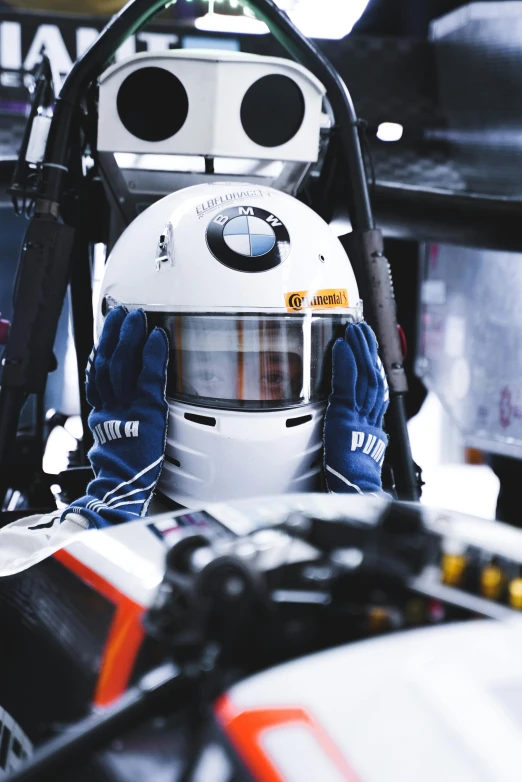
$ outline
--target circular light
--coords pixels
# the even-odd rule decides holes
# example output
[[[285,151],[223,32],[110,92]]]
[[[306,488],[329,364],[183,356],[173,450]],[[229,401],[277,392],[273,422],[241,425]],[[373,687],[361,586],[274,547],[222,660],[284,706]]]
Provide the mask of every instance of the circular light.
[[[377,136],[381,141],[390,142],[395,142],[401,140],[403,133],[403,126],[400,124],[392,122],[383,122],[378,127],[377,132]]]
[[[262,77],[252,84],[245,94],[241,106],[240,115],[243,128],[247,136],[255,143],[264,147],[274,147],[282,145],[291,140],[298,132],[304,119],[305,107],[304,97],[298,85],[289,77],[277,74],[273,74]]]
[[[145,67],[134,71],[123,81],[119,89],[117,99],[117,109],[121,122],[129,133],[143,141],[156,142],[163,141],[175,135],[183,126],[187,118],[189,105],[187,93],[179,78],[166,69],[158,67]]]

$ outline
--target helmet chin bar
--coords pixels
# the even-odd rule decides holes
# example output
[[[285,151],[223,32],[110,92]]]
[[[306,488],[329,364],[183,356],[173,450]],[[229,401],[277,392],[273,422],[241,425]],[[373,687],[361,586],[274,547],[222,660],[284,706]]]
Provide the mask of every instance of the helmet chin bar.
[[[269,411],[261,413],[207,408],[170,401],[166,456],[158,488],[160,493],[186,507],[193,507],[206,501],[218,501],[276,494],[317,491],[321,489],[322,461],[322,432],[326,403],[318,403],[288,410]]]

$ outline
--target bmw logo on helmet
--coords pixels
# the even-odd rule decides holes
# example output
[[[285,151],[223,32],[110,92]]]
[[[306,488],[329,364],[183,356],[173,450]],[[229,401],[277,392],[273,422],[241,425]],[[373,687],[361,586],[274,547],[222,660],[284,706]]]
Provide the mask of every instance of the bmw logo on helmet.
[[[211,252],[217,260],[229,268],[244,272],[262,272],[274,268],[286,260],[290,251],[290,236],[284,224],[273,214],[265,210],[251,206],[235,206],[225,209],[211,220],[207,228],[207,243]]]

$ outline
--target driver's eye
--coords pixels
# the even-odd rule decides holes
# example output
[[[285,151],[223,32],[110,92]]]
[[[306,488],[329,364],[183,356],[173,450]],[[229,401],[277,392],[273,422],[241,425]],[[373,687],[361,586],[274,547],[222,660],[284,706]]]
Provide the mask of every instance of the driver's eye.
[[[216,373],[210,370],[203,370],[198,373],[198,380],[202,382],[208,383],[222,380]]]
[[[274,371],[265,375],[265,382],[271,385],[279,385],[283,383],[284,379],[283,372],[279,371]]]

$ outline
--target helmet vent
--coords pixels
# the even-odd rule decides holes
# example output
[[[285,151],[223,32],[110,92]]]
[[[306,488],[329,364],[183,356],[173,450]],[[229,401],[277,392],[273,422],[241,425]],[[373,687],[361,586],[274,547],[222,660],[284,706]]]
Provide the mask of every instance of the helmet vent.
[[[185,413],[184,415],[185,419],[197,424],[208,426],[216,426],[216,419],[213,417],[198,415],[197,414]]]
[[[286,427],[289,428],[299,426],[308,422],[312,420],[312,414],[306,415],[294,418],[290,418],[286,420]]]
[[[181,467],[181,464],[179,460],[166,454],[165,456],[165,460],[177,467]]]

